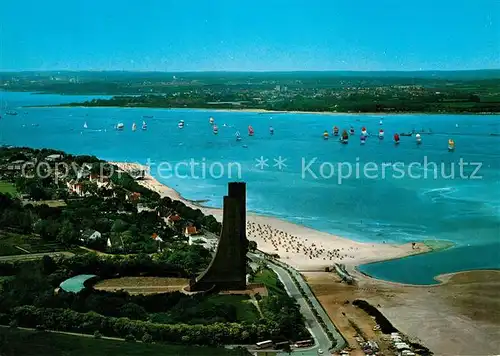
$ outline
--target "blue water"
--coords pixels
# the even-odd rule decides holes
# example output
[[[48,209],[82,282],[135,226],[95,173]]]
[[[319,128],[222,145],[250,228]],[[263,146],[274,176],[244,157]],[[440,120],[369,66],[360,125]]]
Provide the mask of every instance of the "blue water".
[[[67,292],[79,293],[77,292],[79,292],[85,288],[84,283],[86,281],[94,277],[96,277],[96,275],[92,275],[82,274],[68,279],[64,281],[60,284],[60,288]]]
[[[373,135],[379,130],[379,115],[333,115],[221,112],[199,110],[114,108],[20,108],[18,116],[4,116],[0,121],[0,144],[55,148],[78,154],[93,154],[104,159],[154,163],[151,173],[189,199],[209,201],[205,205],[219,207],[226,190],[226,182],[239,179],[235,162],[241,166],[241,180],[248,182],[248,210],[274,216],[321,230],[363,241],[390,242],[401,243],[428,239],[449,240],[457,246],[446,251],[360,267],[364,272],[379,278],[414,284],[431,283],[437,274],[480,268],[500,268],[500,138],[489,133],[500,133],[500,116],[444,115],[389,115],[384,117],[385,140],[369,137],[365,146],[359,145],[359,131],[363,125]],[[24,105],[43,105],[85,100],[89,98],[0,92],[0,100],[6,111]],[[427,169],[412,167],[412,175],[427,173],[427,179],[394,178],[392,168],[387,168],[382,179],[381,163],[424,163],[424,156],[429,163],[444,164],[444,173],[449,174],[454,163],[456,180],[441,177],[441,166],[436,180],[430,164]],[[189,163],[191,159],[200,164],[194,171],[196,177],[200,177],[203,171],[201,164],[206,164],[206,178],[166,177],[165,163],[162,178],[157,168],[160,162],[168,162],[172,168],[179,162]],[[357,132],[348,145],[342,145],[332,138],[326,142],[320,137],[325,129],[331,132],[334,125],[344,128],[355,127]],[[423,145],[417,147],[413,137],[402,137],[399,147],[394,145],[391,138],[394,132],[406,132],[414,129],[433,130],[433,135],[422,135]],[[466,162],[476,162],[482,165],[478,173],[481,179],[460,179],[458,162],[461,158]],[[340,181],[337,165],[340,161],[353,164],[354,176]],[[378,179],[363,177],[363,163],[372,162],[379,164]],[[215,118],[219,128],[219,135],[213,135],[208,120],[211,115]],[[267,158],[269,166],[262,170],[255,166],[257,157]],[[224,166],[223,178],[210,177],[210,165],[216,175],[221,169],[214,162],[219,162]],[[148,122],[148,131],[140,131],[143,115],[154,115]],[[451,136],[456,142],[456,152],[447,152],[447,141]],[[279,155],[286,160],[286,167],[273,167]],[[248,137],[246,133],[249,123],[255,128],[255,137]],[[126,129],[121,133],[112,129],[119,122],[123,122]],[[316,177],[301,168],[315,158],[310,170]],[[243,140],[236,143],[234,136],[236,129],[242,133]],[[185,164],[177,171],[182,175],[191,173]],[[469,175],[475,170],[472,166],[466,166],[463,173]],[[176,127],[181,118],[187,125],[181,130]],[[360,165],[360,178],[355,178],[356,162]],[[131,132],[132,122],[138,123],[139,131]],[[275,128],[274,136],[268,135],[269,124]],[[336,170],[331,177],[328,164],[334,165]],[[320,167],[324,162],[324,176],[320,177]],[[85,121],[89,129],[82,129]]]

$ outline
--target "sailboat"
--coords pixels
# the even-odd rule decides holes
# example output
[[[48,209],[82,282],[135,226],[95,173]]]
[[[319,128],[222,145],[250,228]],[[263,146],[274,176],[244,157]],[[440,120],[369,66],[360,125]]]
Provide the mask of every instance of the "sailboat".
[[[242,137],[241,139],[241,135],[239,131],[238,131],[235,133],[236,141],[241,141]]]
[[[88,127],[87,122],[85,122],[83,126],[84,129],[87,129]]]
[[[381,119],[380,118],[379,125],[383,125],[383,120]]]
[[[274,129],[271,125],[269,129],[270,135],[273,135],[274,133]]]
[[[364,145],[366,142],[366,136],[362,135],[360,137],[360,144]]]
[[[249,136],[253,136],[254,134],[254,130],[252,126],[250,124],[248,127],[248,132]]]
[[[209,118],[209,123],[213,125],[214,123],[214,118],[212,117]]]
[[[455,147],[455,143],[453,139],[449,139],[448,144],[448,151],[454,151]]]
[[[142,126],[142,130],[147,130],[147,125],[145,121],[143,121]]]
[[[380,140],[381,138],[381,141],[384,137],[384,131],[385,130],[381,129],[380,128],[378,136]]]
[[[333,134],[334,136],[338,136],[339,132],[339,128],[336,126],[334,126],[333,130]]]
[[[399,144],[400,140],[400,137],[398,133],[395,133],[394,136],[394,140],[395,144]]]
[[[416,141],[417,145],[420,145],[422,140],[421,137],[421,136],[418,132],[415,137],[416,137]]]
[[[365,136],[367,135],[366,127],[362,127],[361,132],[362,135]]]
[[[124,125],[123,123],[119,123],[116,125],[116,129],[119,130],[123,130],[124,126]]]
[[[214,124],[213,128],[213,132],[216,136],[218,133],[218,128],[216,124]]]
[[[181,129],[184,127],[184,120],[180,120],[178,124],[178,128]]]
[[[346,130],[344,130],[340,139],[340,142],[344,144],[347,144],[348,142],[349,136]]]
[[[325,130],[323,134],[323,136],[324,140],[328,140],[329,136],[329,134],[327,130]]]
[[[132,126],[132,131],[136,131],[137,127],[135,121]]]
[[[350,135],[354,135],[355,133],[355,131],[353,127],[351,127],[350,130]]]

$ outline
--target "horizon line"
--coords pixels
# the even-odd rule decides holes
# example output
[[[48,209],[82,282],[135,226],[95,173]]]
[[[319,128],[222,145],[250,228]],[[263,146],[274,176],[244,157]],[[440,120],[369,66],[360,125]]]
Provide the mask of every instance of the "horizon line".
[[[0,73],[19,73],[42,72],[113,72],[136,73],[412,73],[435,72],[467,72],[490,71],[500,71],[500,67],[498,68],[461,69],[434,69],[412,70],[196,70],[174,71],[152,70],[104,69],[42,69],[12,70],[0,70]]]

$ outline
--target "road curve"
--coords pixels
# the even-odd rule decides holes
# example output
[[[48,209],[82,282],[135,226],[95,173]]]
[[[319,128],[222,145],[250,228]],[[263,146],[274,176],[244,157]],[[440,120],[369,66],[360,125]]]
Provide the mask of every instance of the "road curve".
[[[264,260],[268,265],[277,275],[280,280],[283,284],[288,294],[298,301],[301,312],[305,318],[306,326],[313,336],[316,342],[315,346],[306,350],[302,350],[298,349],[294,350],[293,354],[307,356],[318,355],[318,350],[322,350],[325,354],[329,354],[328,350],[332,347],[332,343],[314,315],[306,300],[302,295],[291,277],[290,272],[283,267],[258,255],[253,254],[249,254],[252,259]],[[335,328],[329,317],[328,317],[319,303],[300,274],[292,270],[292,273],[297,280],[318,313],[334,336],[338,340],[335,349],[341,349],[345,346],[345,341]],[[279,353],[279,355],[289,355],[286,353]]]

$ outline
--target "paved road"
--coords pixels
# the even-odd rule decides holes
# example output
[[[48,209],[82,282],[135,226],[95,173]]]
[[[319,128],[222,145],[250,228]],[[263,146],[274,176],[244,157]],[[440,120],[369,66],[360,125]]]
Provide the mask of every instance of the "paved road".
[[[33,259],[39,259],[46,255],[53,257],[60,256],[66,256],[70,257],[74,255],[74,253],[61,251],[62,252],[54,252],[40,253],[26,254],[18,255],[0,256],[0,261],[28,260]]]
[[[288,294],[297,300],[300,307],[301,312],[304,316],[306,320],[306,326],[313,336],[316,342],[315,347],[304,350],[297,349],[293,354],[307,356],[318,355],[318,349],[323,350],[324,354],[329,354],[328,351],[332,344],[307,303],[292,279],[288,271],[282,267],[268,260],[265,260],[269,267],[276,273],[283,284]],[[312,293],[300,274],[292,272],[315,306],[319,314],[337,339],[337,344],[336,349],[344,348],[345,342],[341,335],[337,332],[330,319],[323,310],[321,306]],[[259,260],[264,259],[258,255],[251,254],[250,257],[255,260]],[[277,353],[280,355],[289,355],[286,353]]]

